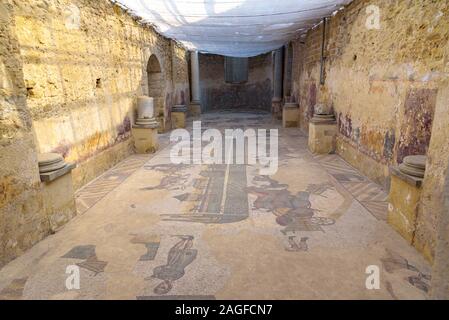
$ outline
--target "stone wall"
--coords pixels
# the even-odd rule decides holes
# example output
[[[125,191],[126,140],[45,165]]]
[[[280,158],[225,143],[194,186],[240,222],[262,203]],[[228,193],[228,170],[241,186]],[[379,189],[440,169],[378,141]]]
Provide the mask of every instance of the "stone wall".
[[[201,100],[203,110],[236,109],[257,109],[269,111],[271,107],[272,91],[272,59],[271,54],[267,54],[255,57],[249,58],[248,63],[248,80],[246,83],[238,84],[225,83],[225,78],[224,57],[218,55],[200,54],[199,58],[200,76]]]
[[[33,0],[27,1],[3,0],[0,5],[0,59],[0,149],[0,265],[15,257],[51,232],[45,217],[36,157],[37,153],[54,152],[62,154],[67,162],[75,162],[78,166],[73,172],[74,187],[78,189],[133,152],[133,143],[130,130],[135,114],[136,96],[148,94],[148,79],[147,66],[150,56],[155,56],[160,64],[164,90],[158,114],[164,131],[170,128],[170,109],[175,104],[189,101],[188,77],[186,51],[176,43],[158,34],[150,27],[139,24],[134,18],[107,0]]]
[[[356,0],[327,20],[325,54],[325,85],[320,85],[320,65],[323,24],[318,25],[307,33],[306,37],[294,42],[294,64],[301,69],[294,71],[293,95],[301,105],[301,128],[307,132],[309,120],[313,113],[313,106],[318,102],[330,104],[337,116],[338,124],[337,152],[350,163],[387,189],[389,188],[389,166],[399,164],[405,156],[412,154],[428,154],[432,164],[443,150],[437,150],[436,143],[429,143],[433,139],[432,130],[437,102],[441,100],[442,83],[448,76],[449,5],[446,1],[366,0]],[[421,217],[417,234],[415,245],[421,249],[430,260],[433,254],[434,216],[429,209]],[[432,172],[436,167],[431,165],[431,172],[425,183],[422,205],[429,203],[431,190],[441,184],[442,172]],[[379,29],[375,24],[373,9],[379,8]],[[440,144],[444,138],[447,146],[448,133],[437,139]]]
[[[164,130],[170,128],[170,108],[187,85],[187,76],[178,71],[184,62],[185,51],[171,41],[159,35],[152,29],[138,24],[118,7],[105,0],[97,1],[83,1],[79,0],[51,1],[34,0],[25,2],[16,0],[14,8],[15,30],[22,54],[24,80],[27,88],[28,104],[32,117],[37,140],[37,147],[40,152],[58,152],[64,154],[67,161],[78,162],[78,167],[74,172],[75,188],[80,187],[125,157],[132,152],[132,142],[130,138],[130,126],[133,119],[132,109],[137,95],[148,94],[147,64],[151,55],[155,55],[161,67],[163,94],[158,112]],[[177,64],[174,72],[173,62]]]
[[[2,1],[0,5],[0,267],[4,264],[18,255],[49,233],[49,225],[41,215],[43,211],[43,205],[38,168],[36,148],[31,117],[27,104],[27,92],[23,77],[23,66],[20,54],[20,47],[15,31],[16,27],[12,11],[12,4]]]

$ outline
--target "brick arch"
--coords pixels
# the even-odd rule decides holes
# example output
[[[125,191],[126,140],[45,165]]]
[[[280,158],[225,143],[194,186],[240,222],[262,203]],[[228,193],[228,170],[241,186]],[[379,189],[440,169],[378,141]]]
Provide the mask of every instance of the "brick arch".
[[[155,54],[152,54],[148,60],[147,67],[146,72],[147,70],[148,88],[148,95],[152,97],[159,97],[163,96],[163,88],[164,84],[162,80],[164,79],[163,75],[161,65],[158,59]]]

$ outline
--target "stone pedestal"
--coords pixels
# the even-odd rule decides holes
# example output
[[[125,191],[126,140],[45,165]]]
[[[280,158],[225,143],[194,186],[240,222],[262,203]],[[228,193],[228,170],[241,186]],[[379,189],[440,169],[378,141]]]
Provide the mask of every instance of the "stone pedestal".
[[[335,153],[336,147],[336,139],[338,130],[336,121],[332,118],[324,119],[314,117],[309,124],[309,136],[308,145],[311,152],[315,154],[330,154]]]
[[[55,232],[73,218],[76,214],[75,196],[74,194],[72,177],[71,172],[76,166],[72,164],[65,163],[61,156],[56,154],[42,154],[38,155],[40,176],[42,182],[42,191],[44,207],[44,211],[49,223],[51,231]]]
[[[157,150],[159,146],[158,141],[158,129],[159,125],[157,123],[150,126],[144,126],[134,125],[132,128],[132,134],[134,139],[134,143],[136,151],[136,153],[141,154],[153,153]]]
[[[296,103],[294,103],[289,102],[284,104],[282,111],[282,117],[283,127],[285,128],[298,127],[299,119],[299,105]]]
[[[418,157],[420,163],[415,163],[414,160],[417,157],[408,157],[404,159],[404,163],[397,167],[390,169],[391,178],[391,182],[389,198],[388,216],[387,221],[397,232],[411,244],[413,243],[416,227],[416,222],[418,211],[418,207],[421,195],[421,188],[424,175],[425,165],[425,158]]]
[[[144,96],[140,96],[138,97],[137,98],[137,118],[143,118],[141,119],[148,118],[153,118],[154,116],[154,98],[152,97]]]
[[[172,122],[172,127],[173,129],[184,128],[186,127],[186,119],[187,107],[184,105],[177,105],[172,108],[171,116]]]
[[[192,101],[189,105],[188,115],[192,117],[196,117],[201,115],[201,105],[199,101]]]
[[[282,116],[282,100],[280,97],[276,97],[272,99],[272,113],[273,117],[279,120],[281,120]]]

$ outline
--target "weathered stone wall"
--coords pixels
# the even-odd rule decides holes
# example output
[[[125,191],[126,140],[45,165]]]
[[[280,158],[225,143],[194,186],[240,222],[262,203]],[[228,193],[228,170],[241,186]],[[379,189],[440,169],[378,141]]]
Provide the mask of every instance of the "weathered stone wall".
[[[267,54],[249,58],[248,63],[248,80],[246,83],[238,84],[225,83],[225,78],[224,57],[219,55],[199,54],[200,74],[201,102],[204,110],[231,109],[259,109],[269,111],[271,107],[272,91],[272,62],[271,54]]]
[[[148,95],[148,83],[147,64],[150,56],[155,54],[161,67],[163,94],[158,112],[164,130],[170,128],[170,109],[181,90],[185,90],[187,79],[182,73],[174,82],[174,62],[182,65],[184,50],[158,34],[153,29],[139,25],[127,14],[106,0],[96,1],[75,0],[53,1],[15,1],[14,11],[17,38],[21,49],[24,78],[27,90],[29,107],[35,128],[38,150],[42,152],[56,151],[64,154],[67,161],[78,162],[78,167],[74,172],[75,187],[80,187],[125,157],[132,152],[132,142],[130,138],[130,126],[133,119],[132,109],[137,95]]]
[[[18,255],[49,233],[48,221],[42,220],[43,206],[42,195],[40,191],[40,181],[38,169],[36,149],[31,117],[27,104],[26,96],[27,92],[23,77],[23,67],[18,39],[15,31],[16,27],[12,13],[12,4],[2,1],[0,5],[0,267],[4,264]]]
[[[173,95],[173,99],[172,104],[175,105],[179,104],[186,105],[190,102],[189,75],[189,68],[188,59],[189,55],[187,51],[176,43],[172,41],[172,52],[173,78],[174,90]]]
[[[417,219],[417,229],[414,240],[414,244],[430,261],[434,257],[435,251],[435,244],[438,226],[438,217],[449,214],[444,206],[444,197],[445,179],[449,174],[448,170],[449,166],[449,79],[446,79],[444,84],[439,87],[431,139],[428,153],[427,154],[428,158],[425,178],[423,182],[423,188]],[[449,63],[449,45],[446,49],[446,63]]]
[[[62,154],[67,162],[77,162],[77,168],[73,171],[74,187],[79,188],[133,152],[133,144],[130,129],[135,113],[136,96],[148,94],[148,81],[147,66],[150,56],[155,55],[160,65],[164,91],[161,106],[161,122],[164,130],[170,128],[170,109],[174,104],[188,101],[188,79],[186,51],[176,43],[159,35],[150,27],[139,24],[129,15],[108,0],[33,0],[27,1],[3,0],[0,4],[0,171],[0,265],[14,258],[51,232],[48,219],[45,213],[36,155],[41,152],[57,152]]]
[[[332,106],[337,116],[339,131],[337,141],[337,152],[350,163],[387,189],[389,185],[389,166],[399,164],[405,156],[412,154],[429,154],[431,163],[444,151],[436,149],[436,144],[430,144],[436,105],[441,93],[442,82],[447,79],[449,69],[447,55],[449,35],[449,5],[447,1],[365,0],[356,0],[327,20],[325,51],[325,85],[320,85],[320,65],[322,24],[309,31],[306,38],[294,42],[295,62],[301,68],[294,73],[293,93],[301,107],[301,128],[307,132],[309,120],[313,113],[313,107],[317,102],[326,103]],[[421,217],[415,241],[415,245],[421,249],[429,259],[433,254],[434,216],[428,209]],[[441,185],[441,172],[432,172],[426,180],[424,188],[423,206],[428,205],[432,188]],[[380,9],[380,29],[372,28],[373,11],[367,11],[373,5]],[[446,144],[449,134],[444,133],[437,142]],[[435,151],[428,149],[434,145]]]

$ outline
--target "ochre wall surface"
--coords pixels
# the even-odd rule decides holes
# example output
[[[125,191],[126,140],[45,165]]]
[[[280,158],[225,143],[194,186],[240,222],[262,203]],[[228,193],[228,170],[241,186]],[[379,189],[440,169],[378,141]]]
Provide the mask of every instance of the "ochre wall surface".
[[[448,134],[437,132],[438,138],[432,135],[435,125],[437,104],[444,105],[443,81],[448,78],[449,3],[445,1],[424,1],[356,0],[327,20],[325,54],[325,85],[320,85],[320,62],[323,25],[319,25],[308,32],[305,38],[293,42],[294,51],[293,76],[293,95],[301,108],[300,126],[306,133],[315,103],[326,103],[332,107],[337,117],[338,125],[337,152],[350,163],[387,189],[389,188],[389,166],[398,165],[406,155],[425,154],[429,155],[430,175],[425,179],[421,206],[430,208],[419,216],[415,244],[430,260],[433,254],[435,223],[431,208],[433,189],[439,190],[446,166],[437,165],[439,156],[445,152],[440,144],[447,145]],[[380,29],[373,28],[371,7],[379,7]],[[447,112],[447,102],[438,112]]]
[[[225,78],[224,57],[219,55],[199,54],[200,72],[201,101],[203,110],[238,109],[259,109],[269,111],[271,106],[272,92],[272,60],[271,53],[249,58],[248,63],[248,81],[241,84],[233,84],[225,82]]]
[[[188,79],[186,71],[185,51],[169,40],[159,35],[153,29],[140,26],[128,15],[108,1],[48,1],[35,0],[26,2],[18,1],[14,5],[15,31],[21,51],[24,79],[28,95],[28,105],[33,121],[39,152],[58,152],[63,154],[67,161],[78,162],[78,167],[74,172],[75,187],[78,188],[126,156],[131,152],[130,128],[133,115],[131,111],[135,102],[135,97],[141,94],[148,95],[147,63],[150,56],[154,54],[160,62],[163,78],[164,94],[158,115],[163,117],[162,124],[169,128],[169,114],[171,106],[188,93]],[[79,9],[79,28],[73,21],[77,14]],[[114,151],[107,155],[99,155],[114,146]]]
[[[151,55],[156,55],[161,67],[164,92],[157,114],[165,131],[170,129],[170,110],[173,105],[189,102],[187,52],[176,43],[158,34],[150,27],[139,24],[129,15],[108,0],[39,0],[21,1],[5,0],[0,3],[0,58],[0,149],[0,265],[17,256],[49,233],[48,222],[40,215],[43,205],[36,157],[37,153],[56,152],[62,154],[67,162],[76,162],[77,168],[72,172],[75,190],[79,188],[133,152],[133,143],[130,129],[135,113],[136,96],[148,94],[147,64]]]
[[[18,39],[15,31],[16,27],[10,4],[3,1],[0,5],[0,266],[22,253],[26,249],[49,233],[50,227],[43,217],[44,208],[39,176],[35,140],[32,125],[31,115],[27,106],[27,92],[23,77],[23,66]]]

